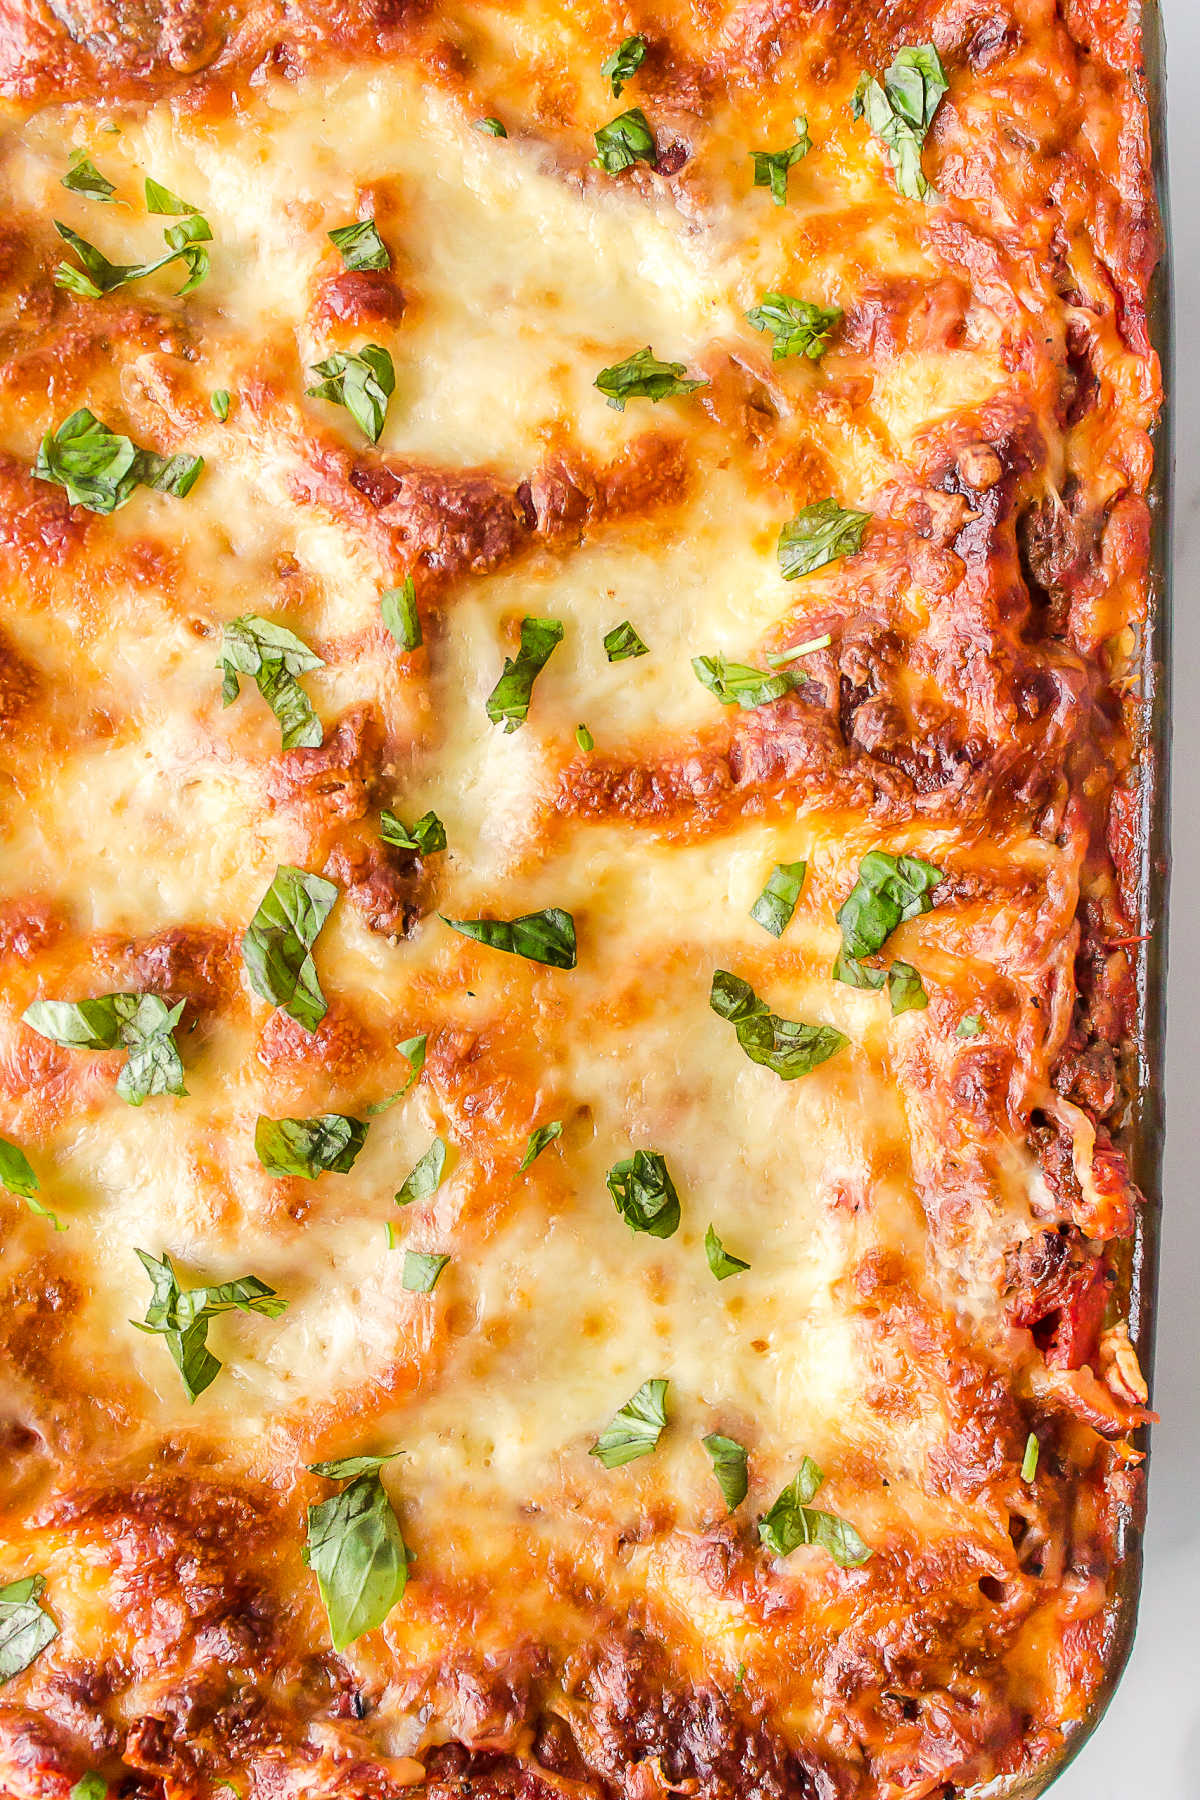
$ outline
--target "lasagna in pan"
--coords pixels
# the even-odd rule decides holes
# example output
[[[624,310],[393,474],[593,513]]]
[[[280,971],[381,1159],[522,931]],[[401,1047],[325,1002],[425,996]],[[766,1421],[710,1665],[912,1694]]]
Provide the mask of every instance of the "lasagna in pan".
[[[1141,664],[1158,373],[1145,307],[1158,244],[1136,5],[1094,0],[6,0],[0,37],[0,536],[0,1793],[30,1800],[918,1800],[1012,1791],[1041,1777],[1095,1709],[1111,1660],[1148,1398],[1128,1327],[1130,1252],[1141,1202],[1121,1146],[1136,1073]]]

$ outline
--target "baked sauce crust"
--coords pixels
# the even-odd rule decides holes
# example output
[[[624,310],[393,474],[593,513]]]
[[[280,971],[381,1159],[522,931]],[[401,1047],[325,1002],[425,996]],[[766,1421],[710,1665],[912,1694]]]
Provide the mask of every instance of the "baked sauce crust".
[[[1127,1521],[1139,1518],[1145,1393],[1122,1320],[1138,1195],[1121,1150],[1135,1044],[1140,701],[1131,672],[1148,597],[1152,443],[1161,395],[1146,306],[1158,245],[1136,8],[1118,0],[746,0],[746,4],[465,1],[11,0],[0,8],[3,151],[15,198],[0,228],[0,523],[7,595],[0,653],[5,898],[0,903],[0,1133],[28,1149],[70,1226],[58,1236],[6,1195],[0,1223],[0,1579],[43,1570],[61,1638],[0,1694],[0,1791],[14,1800],[62,1800],[91,1768],[124,1800],[205,1800],[229,1780],[249,1800],[383,1800],[421,1786],[435,1799],[922,1800],[1037,1771],[1087,1715],[1111,1659]],[[933,914],[897,935],[927,976],[928,1011],[869,1031],[830,1107],[873,1119],[840,1178],[826,1168],[805,1224],[838,1246],[830,1315],[859,1360],[854,1417],[812,1418],[831,1505],[860,1526],[875,1555],[844,1571],[815,1549],[775,1564],[704,1485],[639,1464],[607,1478],[578,1441],[548,1454],[492,1539],[468,1508],[483,1462],[444,1477],[415,1407],[445,1393],[469,1416],[484,1363],[521,1379],[522,1279],[577,1203],[568,1165],[545,1155],[520,1189],[516,1169],[535,1124],[590,1118],[587,1078],[568,1076],[581,1035],[630,1046],[719,960],[681,910],[675,931],[621,941],[584,889],[574,907],[592,985],[577,1005],[567,977],[438,933],[437,911],[508,915],[555,900],[586,843],[692,870],[752,833],[775,846],[798,818],[814,843],[795,947],[739,939],[735,968],[764,992],[786,973],[828,1008],[880,1005],[824,986],[832,917],[868,848],[913,849],[943,869]],[[409,169],[362,177],[353,198],[397,251],[387,276],[347,277],[323,240],[327,212],[305,171],[288,222],[320,248],[260,316],[216,275],[186,303],[151,283],[88,302],[57,289],[49,196],[73,146],[105,164],[107,122],[137,141],[138,165],[185,143],[221,256],[223,191],[203,146],[250,147],[355,80],[444,121],[504,117],[512,151],[572,208],[610,205],[590,134],[623,105],[644,105],[666,155],[619,178],[621,203],[691,255],[740,211],[746,233],[782,232],[789,285],[811,266],[846,316],[819,370],[773,365],[762,341],[719,320],[689,360],[710,384],[696,397],[590,432],[562,405],[495,455],[386,436],[377,450],[303,394],[309,346],[394,345],[438,317]],[[577,751],[568,715],[519,734],[540,759],[516,814],[517,847],[477,877],[380,843],[376,813],[451,780],[447,647],[488,607],[507,655],[538,588],[593,558],[592,633],[622,618],[621,557],[672,555],[725,479],[775,524],[830,492],[873,514],[861,552],[786,590],[736,651],[746,660],[821,637],[801,687],[770,707],[631,719]],[[396,1168],[272,1182],[245,1151],[254,1115],[356,1114],[404,1083],[398,1041],[428,1033],[420,1106],[458,1158],[453,1195],[422,1216],[423,1242],[505,1270],[510,1311],[451,1285],[418,1306],[379,1265]],[[189,1267],[273,1278],[319,1348],[300,1383],[246,1386],[274,1328],[250,1320],[213,1392],[184,1412],[162,1350],[119,1326],[145,1299],[122,1268],[147,1233]],[[337,1656],[301,1553],[305,1507],[326,1492],[304,1464],[412,1436],[396,1482],[418,1558],[402,1610]],[[140,1213],[137,1186],[162,1137],[115,1142],[114,1057],[59,1049],[18,1022],[31,999],[127,989],[187,1000],[190,1101],[149,1101],[174,1160]],[[331,1010],[313,1035],[250,993],[238,941],[276,861],[337,881],[340,924],[319,958]],[[189,500],[141,496],[105,520],[31,475],[39,436],[80,405],[161,452],[203,449],[209,466]],[[225,716],[206,684],[223,620],[247,610],[285,617],[327,662],[315,684],[322,746],[285,752],[252,691]],[[924,153],[941,205],[906,203],[847,103],[860,73],[931,40],[951,81]],[[745,151],[782,144],[802,108],[818,145],[836,135],[846,180],[778,215],[745,178]],[[146,790],[96,775],[142,759],[168,793],[152,823],[123,826],[132,863],[153,843],[155,882],[103,870],[82,844],[115,799],[140,819]],[[731,1387],[706,1424],[762,1449],[762,1511],[793,1467]],[[365,600],[414,572],[425,645],[400,651]],[[636,31],[650,46],[635,87],[616,105],[596,74],[603,51]],[[354,1319],[388,1289],[361,1340],[320,1338],[322,1288]],[[352,1211],[373,1206],[374,1252],[336,1274]],[[193,820],[230,840],[168,882]],[[579,1291],[563,1328],[605,1350],[598,1300]],[[679,660],[707,648],[648,616],[642,634]],[[118,242],[115,207],[61,215]],[[236,393],[226,437],[208,409],[215,386]],[[678,1276],[668,1261],[644,1275],[665,1306]],[[420,1511],[424,1456],[446,1517]],[[1029,1432],[1041,1441],[1037,1483],[1020,1478]],[[269,1422],[238,1436],[238,1407]]]

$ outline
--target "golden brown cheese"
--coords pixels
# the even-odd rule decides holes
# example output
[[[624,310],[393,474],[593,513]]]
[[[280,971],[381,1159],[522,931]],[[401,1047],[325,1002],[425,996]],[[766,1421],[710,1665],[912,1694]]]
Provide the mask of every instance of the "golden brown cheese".
[[[127,1800],[431,1795],[917,1800],[1042,1768],[1088,1714],[1109,1661],[1146,1394],[1124,1328],[1127,1251],[1140,1201],[1120,1152],[1135,1033],[1136,628],[1147,610],[1148,488],[1160,386],[1145,310],[1157,242],[1135,10],[1122,0],[748,0],[744,5],[560,0],[287,0],[286,5],[14,0],[0,26],[5,217],[0,233],[0,513],[6,600],[0,648],[0,1134],[26,1151],[63,1229],[4,1196],[0,1387],[0,1585],[39,1572],[59,1635],[0,1692],[0,1793],[60,1800],[91,1770]],[[381,1475],[416,1561],[387,1621],[336,1654],[303,1549],[306,1509],[332,1492],[307,1463],[399,1448]],[[932,909],[887,940],[924,977],[929,1007],[892,1017],[886,996],[832,981],[837,912],[869,850],[919,855],[942,871]],[[126,1106],[114,1088],[121,1055],[62,1049],[20,1022],[30,1001],[121,991],[179,1000],[187,1095]],[[252,992],[240,939],[278,863],[331,878],[340,896],[314,952],[329,1011],[314,1033]],[[206,459],[185,499],[143,489],[105,518],[31,473],[40,438],[83,405],[148,449]],[[134,1247],[171,1256],[190,1284],[255,1274],[288,1302],[282,1317],[230,1314],[209,1332],[223,1371],[193,1407],[161,1339],[133,1331],[150,1297]],[[850,100],[859,77],[919,42],[937,45],[951,83],[923,152],[937,204],[907,200]],[[94,300],[56,288],[57,218],[122,262],[158,255],[164,224],[141,204],[147,174],[197,206],[213,230],[208,278],[180,300],[178,266]],[[324,742],[287,751],[252,682],[221,708],[221,626],[248,611],[288,625],[325,661],[305,677]],[[714,968],[736,971],[782,1015],[838,1028],[846,1048],[797,1082],[750,1062],[707,999]],[[826,1472],[818,1503],[853,1523],[873,1555],[843,1569],[819,1545],[773,1556],[755,1526],[807,1454]],[[273,1178],[254,1155],[255,1119],[336,1112],[370,1122],[351,1172]],[[314,362],[368,341],[390,350],[397,380],[379,447],[307,388]],[[826,496],[871,514],[861,551],[786,585],[775,562],[779,526]],[[554,905],[575,917],[578,966],[550,969],[465,940],[438,918],[513,917]],[[683,1204],[673,1237],[631,1236],[606,1191],[605,1172],[638,1147],[664,1153]],[[690,673],[695,654],[749,662],[817,639],[795,691],[756,709],[723,709]],[[824,359],[775,361],[744,313],[773,289],[844,309]],[[520,730],[491,725],[484,704],[527,614],[564,624]],[[622,1401],[650,1377],[669,1379],[669,1423],[653,1455],[608,1472],[587,1452]],[[594,376],[647,343],[707,383],[688,398],[608,408]],[[660,157],[614,178],[590,166],[594,130],[631,104],[649,115]],[[807,861],[797,913],[778,942],[749,916],[772,865]],[[751,180],[750,152],[789,145],[801,112],[813,139],[778,208]],[[699,1439],[718,1431],[749,1449],[750,1496],[729,1516]],[[380,842],[379,809],[444,819],[449,849],[423,858]],[[373,215],[391,269],[346,272],[326,232]],[[378,597],[413,575],[425,642],[405,652],[383,626]],[[438,1191],[398,1212],[391,1196],[435,1134],[451,1147]],[[598,65],[634,31],[648,55],[618,103]],[[109,206],[60,185],[80,150],[117,186]],[[405,1249],[450,1255],[431,1295],[402,1287]],[[710,1222],[749,1271],[717,1284],[702,1247]],[[401,1042],[425,1034],[426,1066],[403,1101],[370,1115],[409,1075]],[[610,664],[602,635],[628,618],[650,654]],[[563,1134],[524,1172],[528,1134],[554,1120]]]

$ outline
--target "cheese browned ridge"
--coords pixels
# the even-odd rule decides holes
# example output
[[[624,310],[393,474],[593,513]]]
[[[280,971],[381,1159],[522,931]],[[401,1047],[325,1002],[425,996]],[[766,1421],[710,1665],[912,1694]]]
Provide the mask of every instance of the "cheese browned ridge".
[[[1150,1416],[1127,1330],[1129,1250],[1142,1200],[1126,1169],[1123,1135],[1135,1076],[1141,630],[1159,370],[1146,326],[1157,246],[1137,6],[1125,0],[12,0],[0,29],[0,1136],[28,1159],[38,1205],[0,1190],[0,1587],[45,1578],[37,1603],[0,1596],[0,1792],[7,1800],[938,1800],[1029,1778],[1094,1709],[1112,1654],[1129,1523],[1143,1501],[1137,1432]],[[309,1512],[340,1491],[309,1465],[398,1452],[370,1479],[413,1558],[402,1597],[340,1650],[305,1551]],[[174,1029],[187,1092],[122,1097],[126,1051],[70,1047],[23,1020],[34,1002],[155,995],[182,1012]],[[312,953],[328,1011],[316,1021],[252,986],[243,937],[280,865],[334,884]],[[142,484],[114,512],[38,474],[39,445],[83,408],[160,458],[204,458],[189,492]],[[873,852],[934,870],[923,909],[868,954],[864,980],[914,969],[927,1005],[834,977],[837,917]],[[911,198],[852,97],[905,46],[933,46],[947,82],[918,166],[936,191]],[[254,1278],[287,1305],[221,1312],[207,1332],[220,1372],[193,1402],[162,1334],[138,1251],[170,1260],[184,1289]],[[251,673],[223,705],[223,628],[249,614],[286,629],[317,659],[298,676],[311,724],[290,749]],[[710,1001],[714,971],[729,971],[783,1019],[833,1029],[846,1041],[796,1080],[751,1059]],[[117,264],[156,261],[165,230],[207,222],[207,272],[182,297],[183,260],[94,297],[54,272],[77,263],[55,220]],[[367,1135],[352,1167],[274,1174],[255,1151],[258,1120],[358,1119]],[[337,356],[379,345],[395,388],[374,444],[347,408],[307,393]],[[775,555],[781,528],[831,499],[867,517],[859,545],[785,581]],[[629,1230],[608,1173],[637,1151],[658,1152],[679,1195],[671,1234]],[[562,909],[575,926],[575,966],[528,960],[450,928]],[[746,315],[767,293],[841,312],[821,353],[774,359]],[[758,1523],[810,1457],[824,1477],[812,1505],[845,1525],[786,1552]],[[618,1410],[646,1382],[667,1381],[666,1428],[612,1468],[590,1452]],[[559,621],[523,721],[488,716],[524,620]],[[613,408],[593,384],[644,346],[702,385]],[[758,705],[721,705],[692,658],[718,658],[797,679]],[[618,174],[596,166],[594,132],[639,107],[657,147]],[[773,936],[750,914],[775,865],[807,864],[791,919]],[[718,1433],[747,1451],[749,1494],[729,1511],[701,1439]],[[387,266],[348,267],[328,232],[373,219]],[[421,641],[387,628],[380,597],[411,579]],[[750,153],[812,147],[783,168],[785,205],[754,180]],[[403,847],[380,813],[444,823],[446,847]],[[14,1605],[54,1623],[35,1655],[6,1640]],[[435,1137],[448,1148],[440,1181],[393,1201]],[[600,63],[637,36],[645,47],[618,99]],[[609,660],[603,640],[629,620],[647,652]],[[708,1228],[747,1265],[719,1281]],[[531,1132],[562,1125],[523,1169]]]

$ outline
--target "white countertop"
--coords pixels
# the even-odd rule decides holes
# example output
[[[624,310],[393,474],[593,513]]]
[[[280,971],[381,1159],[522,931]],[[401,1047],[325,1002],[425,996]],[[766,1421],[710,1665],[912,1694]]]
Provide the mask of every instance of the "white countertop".
[[[1192,91],[1200,57],[1200,0],[1163,0],[1168,38],[1169,140],[1176,321],[1175,421],[1177,472],[1175,495],[1173,879],[1170,961],[1165,1203],[1154,1404],[1163,1417],[1154,1437],[1145,1581],[1138,1634],[1125,1679],[1093,1738],[1053,1790],[1054,1800],[1200,1800],[1200,1355],[1200,1135],[1198,1131],[1200,1056],[1200,968],[1196,955],[1196,896],[1200,889],[1200,584],[1200,166],[1200,103]]]

